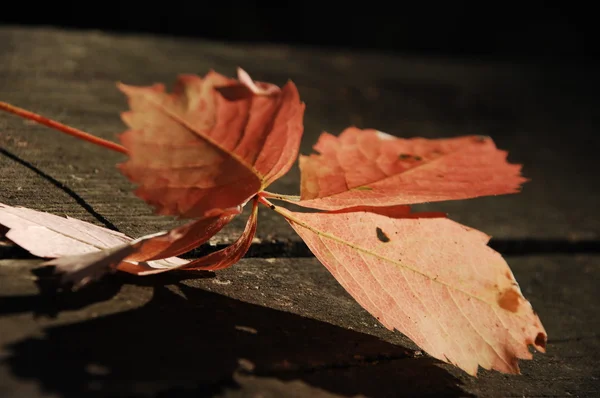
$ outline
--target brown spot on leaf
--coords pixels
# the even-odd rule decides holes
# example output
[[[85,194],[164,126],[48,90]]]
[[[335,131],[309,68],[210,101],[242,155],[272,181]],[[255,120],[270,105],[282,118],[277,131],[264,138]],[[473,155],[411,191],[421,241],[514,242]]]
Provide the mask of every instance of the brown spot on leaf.
[[[544,349],[545,350],[546,349],[547,337],[545,334],[540,332],[541,333],[538,333],[535,339],[535,345]]]
[[[410,159],[412,156],[409,154],[407,154],[403,153],[403,154],[398,155],[399,159],[404,160]]]
[[[421,161],[422,159],[422,157],[420,156],[414,156],[414,159],[417,161]]]
[[[512,289],[507,289],[502,292],[498,301],[498,305],[502,308],[509,311],[513,312],[517,312],[518,308],[520,304],[520,294],[516,290]]]
[[[389,237],[385,234],[381,228],[377,227],[376,230],[377,238],[382,242],[386,243],[390,241]]]
[[[354,188],[351,190],[364,191],[369,191],[373,190],[373,188],[366,186],[361,186]]]

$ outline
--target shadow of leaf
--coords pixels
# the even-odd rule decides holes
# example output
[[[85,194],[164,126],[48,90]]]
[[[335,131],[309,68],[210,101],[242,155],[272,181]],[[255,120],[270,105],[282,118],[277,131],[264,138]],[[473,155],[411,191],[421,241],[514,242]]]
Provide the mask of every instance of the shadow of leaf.
[[[244,302],[201,289],[179,284],[180,291],[185,297],[162,286],[164,280],[153,279],[155,284],[153,298],[142,307],[77,323],[46,328],[43,338],[27,338],[5,347],[8,356],[4,360],[16,377],[36,381],[43,390],[66,397],[187,397],[224,395],[229,396],[245,396],[250,391],[258,391],[267,396],[278,396],[280,388],[289,389],[289,396],[304,396],[313,390],[345,396],[393,397],[466,396],[457,379],[429,358],[414,358],[408,349],[382,341],[376,337],[297,315]],[[108,297],[114,289],[108,290],[95,298]],[[241,384],[239,374],[247,376]]]
[[[30,312],[36,317],[43,317],[56,318],[62,311],[70,311],[83,309],[92,304],[109,300],[118,294],[124,284],[128,283],[139,286],[154,286],[158,282],[163,285],[170,284],[177,284],[184,280],[210,278],[215,276],[214,272],[204,271],[173,272],[162,275],[158,278],[141,278],[121,272],[105,275],[100,283],[92,283],[79,290],[62,289],[60,274],[54,273],[54,267],[47,266],[30,269],[31,273],[36,277],[35,282],[40,294],[33,294],[17,296],[0,296],[0,316]]]

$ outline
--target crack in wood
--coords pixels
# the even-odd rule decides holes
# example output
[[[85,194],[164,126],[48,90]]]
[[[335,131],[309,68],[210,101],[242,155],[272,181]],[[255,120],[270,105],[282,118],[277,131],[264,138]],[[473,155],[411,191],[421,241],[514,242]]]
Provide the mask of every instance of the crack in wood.
[[[516,240],[506,239],[500,239],[490,242],[490,247],[503,255],[508,256],[550,255],[571,254],[600,254],[600,242],[592,240],[571,241],[563,240],[549,240],[527,239]],[[310,258],[314,256],[303,241],[279,241],[275,241],[252,244],[244,258]],[[6,239],[0,239],[0,259],[23,259],[38,258]],[[225,248],[230,244],[221,243],[216,245],[205,244],[178,257],[188,259],[195,259]]]

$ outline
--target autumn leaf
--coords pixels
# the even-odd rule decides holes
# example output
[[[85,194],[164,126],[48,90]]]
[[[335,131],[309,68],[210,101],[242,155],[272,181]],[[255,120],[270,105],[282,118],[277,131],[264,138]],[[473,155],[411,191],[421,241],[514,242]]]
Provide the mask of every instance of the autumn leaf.
[[[472,198],[489,195],[516,193],[526,179],[520,176],[521,166],[506,163],[507,152],[497,149],[491,138],[471,136],[432,140],[420,138],[402,139],[370,129],[362,130],[353,127],[345,130],[337,137],[323,132],[314,148],[319,154],[300,156],[301,184],[301,195],[299,199],[286,197],[282,198],[299,205],[324,210],[333,210],[366,205],[373,207],[402,205]]]
[[[121,116],[130,129],[120,136],[122,146],[0,101],[1,109],[129,156],[118,168],[138,187],[134,193],[156,208],[156,213],[196,219],[175,229],[134,239],[84,222],[0,204],[0,225],[8,228],[7,237],[37,256],[54,259],[45,263],[63,272],[63,280],[79,287],[115,269],[143,276],[172,270],[221,269],[233,265],[248,251],[257,227],[258,202],[284,216],[339,283],[387,328],[399,330],[434,357],[453,364],[475,376],[479,366],[507,373],[519,373],[518,359],[531,359],[529,344],[544,353],[547,336],[541,322],[524,296],[505,260],[488,246],[489,236],[449,220],[443,213],[411,213],[411,204],[515,193],[526,180],[520,174],[521,166],[507,163],[507,152],[497,149],[491,138],[471,136],[433,140],[420,138],[402,139],[370,129],[347,128],[339,137],[323,133],[314,148],[319,153],[300,157],[301,182],[299,198],[264,191],[267,187],[290,169],[298,153],[304,108],[294,84],[289,81],[282,89],[272,84],[254,81],[240,68],[237,81],[210,71],[204,78],[193,75],[181,75],[173,94],[167,94],[163,85],[136,87],[120,84],[119,88],[127,96],[131,109]],[[243,209],[243,205],[252,201],[252,212],[238,241],[223,249],[190,262],[176,257],[206,242]],[[273,205],[268,199],[278,199],[327,212],[298,213]]]
[[[487,245],[489,236],[445,218],[419,218],[417,214],[410,218],[391,218],[368,212],[329,213],[299,213],[279,208],[278,210],[343,287],[367,310],[388,328],[401,331],[432,356],[460,367],[472,375],[476,375],[478,366],[507,373],[519,373],[517,359],[532,359],[528,344],[544,353],[547,336],[541,323],[528,301],[524,298],[512,273],[504,259]]]
[[[72,284],[74,288],[79,288],[113,270],[117,269],[135,274],[139,268],[169,270],[188,264],[189,261],[175,257],[205,243],[235,217],[241,210],[231,209],[218,215],[197,220],[171,230],[134,239],[120,233],[69,217],[65,218],[51,214],[20,207],[13,207],[0,203],[0,224],[8,228],[6,237],[35,256],[56,259],[42,264],[55,266],[58,271],[63,273],[63,282]]]
[[[131,128],[119,137],[130,158],[119,166],[124,175],[140,186],[134,191],[138,196],[156,208],[158,214],[195,218],[211,214],[222,209],[242,205],[289,170],[296,158],[303,129],[302,122],[304,108],[295,85],[289,81],[282,89],[265,83],[254,83],[246,73],[239,69],[240,82],[210,71],[204,78],[193,75],[180,75],[173,94],[166,94],[162,84],[146,87],[136,87],[120,84],[119,88],[128,98],[131,110],[122,114],[123,121]]]
[[[142,256],[136,255],[131,255],[126,258],[128,260],[126,264],[122,264],[118,269],[131,273],[139,275],[147,275],[170,271],[176,268],[187,270],[217,270],[227,268],[238,262],[246,253],[250,247],[257,228],[258,200],[254,199],[251,214],[247,221],[245,229],[239,238],[232,244],[223,249],[209,254],[200,258],[175,267],[169,266],[158,267],[151,263],[147,263],[148,259]],[[132,262],[137,259],[137,263]]]
[[[5,236],[18,245],[25,248],[32,254],[39,257],[50,258],[94,252],[100,249],[121,245],[130,242],[132,239],[121,233],[94,225],[71,217],[64,218],[52,214],[21,207],[14,207],[0,203],[0,224],[8,228]]]

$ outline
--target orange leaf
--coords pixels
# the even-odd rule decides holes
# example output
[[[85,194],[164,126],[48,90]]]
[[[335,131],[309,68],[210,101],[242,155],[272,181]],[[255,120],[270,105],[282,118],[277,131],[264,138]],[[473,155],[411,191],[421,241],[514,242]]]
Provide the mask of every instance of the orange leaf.
[[[368,204],[373,207],[404,205],[429,202],[473,198],[488,195],[515,193],[526,179],[520,176],[521,166],[506,163],[507,152],[498,150],[490,138],[472,136],[432,140],[420,138],[401,139],[373,130],[360,130],[356,128],[348,128],[337,137],[323,133],[314,147],[320,154],[300,156],[301,182],[301,200],[287,200],[298,205],[325,210],[334,210]]]
[[[287,172],[295,160],[303,130],[302,121],[304,108],[295,85],[290,81],[281,89],[266,83],[254,83],[244,71],[239,69],[240,83],[211,71],[203,79],[194,75],[182,75],[173,94],[166,94],[162,84],[146,87],[136,87],[120,84],[119,88],[127,95],[131,110],[121,116],[130,129],[119,137],[131,157],[119,169],[133,182],[139,184],[135,194],[156,208],[158,214],[173,215],[189,218],[207,216],[224,209],[244,204],[254,195]]]
[[[502,257],[488,246],[489,236],[445,218],[391,218],[367,212],[355,212],[331,214],[298,213],[278,208],[316,256],[348,292],[366,309],[389,329],[398,329],[435,358],[454,364],[472,375],[476,375],[478,366],[507,373],[519,373],[518,359],[532,359],[528,344],[541,351],[545,351],[546,333],[530,304],[523,296],[511,271]]]

